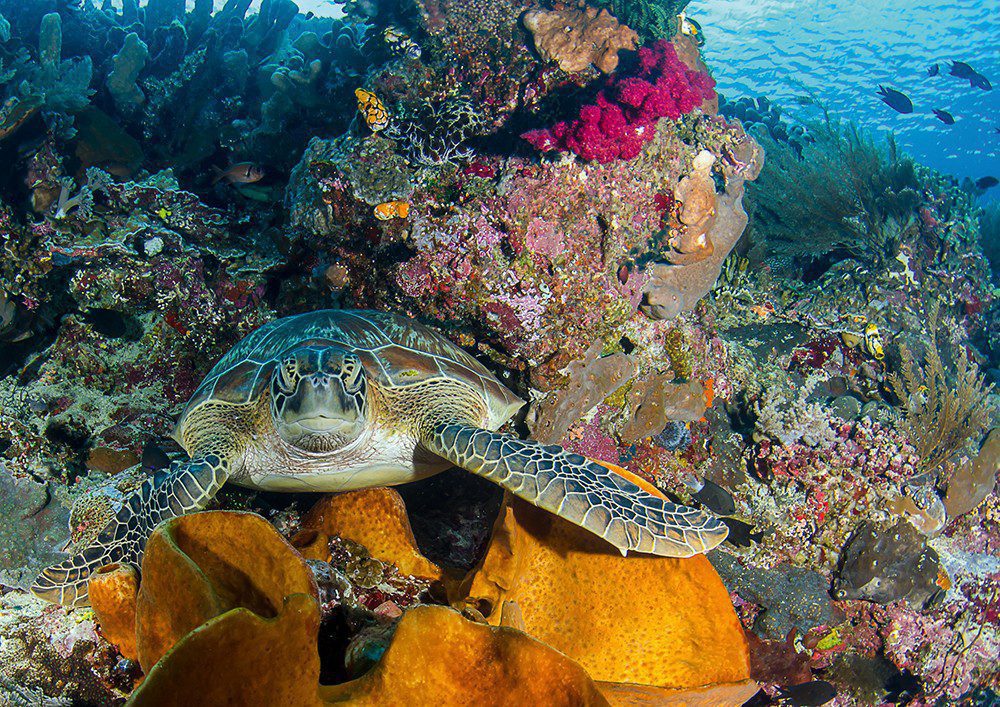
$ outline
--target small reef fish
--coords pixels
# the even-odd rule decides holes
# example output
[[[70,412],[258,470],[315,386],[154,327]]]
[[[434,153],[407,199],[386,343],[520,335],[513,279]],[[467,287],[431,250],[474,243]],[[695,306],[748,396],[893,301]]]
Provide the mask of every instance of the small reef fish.
[[[753,532],[754,526],[740,520],[729,517],[723,517],[719,519],[728,527],[729,531],[726,541],[738,547],[748,547],[755,542],[759,543],[763,538],[765,534],[763,531]]]
[[[147,471],[155,471],[162,469],[169,468],[172,462],[171,458],[167,455],[165,451],[152,441],[148,441],[142,450],[141,461],[142,468]]]
[[[732,515],[736,509],[733,497],[729,491],[709,479],[702,479],[691,473],[685,473],[681,481],[691,490],[694,497],[717,515],[726,516]]]
[[[223,171],[217,167],[213,166],[214,176],[212,184],[215,184],[223,180],[230,184],[249,184],[254,183],[262,179],[265,175],[264,170],[260,167],[251,162],[243,162],[232,165]]]
[[[905,94],[890,88],[880,85],[877,94],[884,103],[894,110],[902,114],[908,114],[913,112],[913,106],[912,102]]]
[[[977,188],[983,190],[989,189],[996,186],[1000,182],[995,176],[985,176],[977,179],[974,183]]]
[[[992,86],[988,79],[968,64],[964,62],[953,62],[949,70],[949,75],[959,78],[968,80],[971,87],[975,87],[984,90],[992,90]]]
[[[984,76],[978,73],[969,79],[970,83],[970,86],[978,88],[982,90],[988,91],[992,90],[992,83]]]
[[[931,77],[939,75],[939,65],[940,64],[936,63],[927,68],[927,77]]]
[[[779,697],[783,704],[799,707],[819,707],[828,703],[837,696],[837,689],[828,681],[817,680],[784,688],[779,688]]]
[[[381,100],[372,92],[362,88],[358,88],[354,91],[358,102],[358,110],[363,117],[369,129],[373,132],[377,132],[387,127],[389,120],[389,114]]]
[[[948,112],[944,110],[940,109],[933,109],[932,111],[936,117],[944,123],[948,125],[952,125],[956,122],[954,117]]]
[[[169,210],[161,206],[156,212],[156,214],[161,220],[165,220],[172,215],[172,211]]]
[[[949,69],[949,75],[967,80],[978,73],[970,65],[964,62],[957,61],[953,61]]]
[[[407,218],[409,211],[409,202],[396,200],[382,203],[374,207],[374,214],[377,219],[384,221],[399,218],[403,219]]]
[[[683,11],[678,17],[678,27],[681,34],[691,37],[699,47],[705,44],[705,38],[701,26],[695,20],[688,18]]]
[[[878,327],[873,323],[869,323],[866,327],[864,337],[865,349],[877,360],[882,361],[884,358],[884,351],[881,336]]]
[[[415,60],[421,58],[422,54],[421,48],[409,35],[399,28],[393,25],[388,25],[383,32],[383,39],[392,53],[398,56],[405,56]]]

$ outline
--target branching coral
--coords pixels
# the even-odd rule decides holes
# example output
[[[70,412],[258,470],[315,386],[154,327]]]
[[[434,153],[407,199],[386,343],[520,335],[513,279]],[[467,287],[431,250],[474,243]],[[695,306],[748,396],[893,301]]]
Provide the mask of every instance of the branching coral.
[[[894,259],[902,239],[917,232],[916,208],[918,201],[918,186],[912,160],[899,154],[892,138],[884,149],[853,125],[842,126],[828,119],[825,123],[809,127],[815,142],[806,145],[802,159],[789,145],[762,136],[768,157],[760,176],[749,194],[755,233],[767,241],[773,253],[814,260],[837,252],[881,270]]]
[[[714,80],[705,73],[690,69],[680,60],[674,47],[670,42],[664,40],[639,50],[637,72],[623,77],[616,74],[609,77],[593,103],[582,107],[576,120],[558,122],[550,128],[533,130],[525,133],[521,137],[541,151],[571,151],[584,159],[605,163],[619,159],[630,160],[638,156],[643,146],[654,138],[656,125],[660,118],[676,119],[700,106],[703,101],[714,98]]]
[[[806,379],[797,390],[792,388],[788,394],[773,392],[767,395],[763,401],[756,402],[753,409],[757,415],[756,429],[759,434],[776,440],[786,446],[800,442],[812,447],[825,446],[836,440],[836,434],[830,423],[828,412],[818,402],[809,402],[809,397],[823,379],[822,375],[814,374]]]
[[[978,437],[987,423],[989,412],[985,402],[992,386],[987,384],[978,367],[963,348],[954,357],[954,370],[951,376],[943,364],[941,352],[936,344],[928,346],[922,362],[917,360],[904,344],[900,344],[901,372],[890,377],[893,392],[901,401],[903,426],[914,444],[921,459],[921,467],[927,471],[935,470],[972,440]],[[937,317],[936,307],[930,314],[930,330],[934,332]]]

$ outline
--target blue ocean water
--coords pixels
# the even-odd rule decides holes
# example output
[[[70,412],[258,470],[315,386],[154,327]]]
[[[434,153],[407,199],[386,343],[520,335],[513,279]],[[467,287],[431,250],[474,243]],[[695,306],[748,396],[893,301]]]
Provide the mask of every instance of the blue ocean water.
[[[854,120],[867,129],[895,133],[899,145],[923,164],[958,177],[1000,176],[1000,4],[996,0],[916,3],[911,0],[877,0],[865,3],[824,0],[693,0],[686,13],[702,25],[707,41],[702,50],[722,93],[730,97],[765,95],[779,103],[786,114],[805,119],[819,117],[817,108],[797,104],[796,96],[813,95],[826,105],[835,117]],[[996,86],[989,92],[970,86],[968,81],[947,75],[952,60],[968,62]],[[880,83],[909,95],[915,112],[903,116],[887,106],[875,95]],[[955,116],[955,125],[946,125],[935,117],[931,109],[943,109]],[[936,76],[927,76],[927,68],[937,62],[941,72]],[[983,198],[1000,199],[1000,188],[993,188]]]

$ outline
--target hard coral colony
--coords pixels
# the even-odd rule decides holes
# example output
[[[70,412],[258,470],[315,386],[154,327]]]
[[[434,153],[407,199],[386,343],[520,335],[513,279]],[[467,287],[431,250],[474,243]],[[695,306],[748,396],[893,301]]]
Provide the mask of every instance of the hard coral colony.
[[[0,192],[0,704],[329,704],[987,704],[997,699],[998,453],[996,291],[980,237],[989,227],[970,191],[832,117],[800,126],[764,96],[725,101],[700,53],[708,35],[679,2],[486,0],[347,1],[336,20],[291,2],[98,3],[0,0],[0,160],[12,166]]]

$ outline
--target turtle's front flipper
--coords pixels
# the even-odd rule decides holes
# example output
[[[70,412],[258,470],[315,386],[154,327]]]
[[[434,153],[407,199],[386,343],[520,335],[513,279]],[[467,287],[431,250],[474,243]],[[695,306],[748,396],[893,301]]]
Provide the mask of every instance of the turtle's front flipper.
[[[217,455],[207,455],[185,462],[175,462],[169,470],[148,478],[133,492],[121,500],[112,511],[114,515],[103,530],[83,549],[65,561],[47,568],[35,579],[30,591],[38,597],[51,602],[73,607],[89,605],[88,581],[91,574],[104,566],[115,563],[127,563],[140,566],[146,542],[155,527],[163,520],[201,509],[212,499],[228,478],[228,464]]]
[[[727,537],[728,528],[721,521],[699,510],[677,505],[645,491],[627,479],[603,466],[553,445],[545,445],[463,424],[441,424],[426,436],[423,443],[429,450],[459,466],[496,483],[535,505],[558,515],[605,539],[622,552],[635,551],[670,557],[687,557],[713,549]]]

